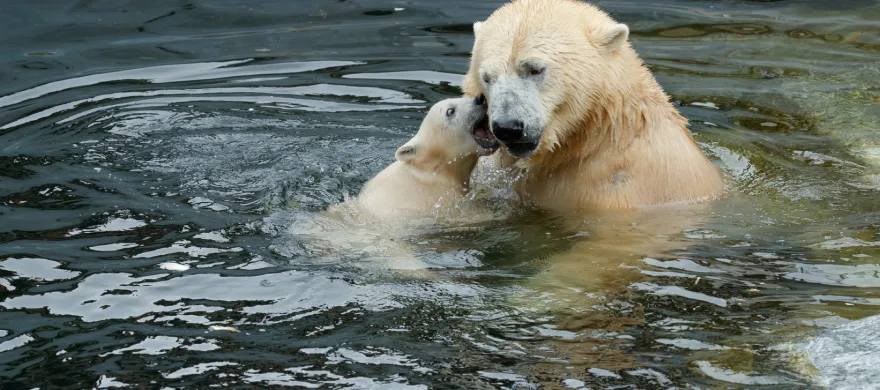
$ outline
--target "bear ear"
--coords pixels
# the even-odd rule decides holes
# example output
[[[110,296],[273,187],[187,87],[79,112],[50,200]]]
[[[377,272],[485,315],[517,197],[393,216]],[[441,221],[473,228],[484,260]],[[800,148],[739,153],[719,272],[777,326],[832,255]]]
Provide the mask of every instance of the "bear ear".
[[[604,46],[608,52],[613,52],[623,47],[627,40],[629,33],[628,27],[624,24],[615,24],[606,30],[601,41],[602,46]]]
[[[477,96],[482,93],[482,87],[477,80],[476,71],[472,71],[464,76],[462,84],[462,90],[465,96],[472,97]]]
[[[471,54],[471,58],[468,73],[463,77],[462,88],[464,95],[474,97],[482,93],[477,73],[477,66],[478,44],[479,36],[482,25],[483,22],[478,21],[473,24],[474,40],[474,45]]]
[[[476,39],[479,34],[479,32],[481,28],[482,22],[478,21],[473,24],[473,31],[475,38]]]
[[[417,148],[415,144],[407,143],[396,150],[395,156],[397,160],[402,162],[406,162],[410,160],[415,157]]]

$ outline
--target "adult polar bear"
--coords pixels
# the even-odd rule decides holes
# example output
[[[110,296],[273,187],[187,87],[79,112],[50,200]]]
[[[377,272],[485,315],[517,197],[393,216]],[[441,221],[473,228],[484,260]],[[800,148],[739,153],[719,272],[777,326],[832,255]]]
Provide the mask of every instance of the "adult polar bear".
[[[573,0],[516,0],[499,8],[486,21],[474,23],[475,40],[470,67],[462,83],[465,94],[472,96],[483,94],[488,98],[492,132],[506,147],[496,155],[502,165],[514,164],[526,170],[516,184],[518,192],[541,208],[559,210],[584,209],[628,209],[674,202],[712,199],[721,194],[724,185],[721,173],[704,155],[687,130],[687,120],[680,115],[627,41],[629,30],[592,5]]]
[[[462,82],[466,96],[486,95],[492,132],[506,146],[494,154],[501,165],[521,167],[513,185],[523,199],[563,217],[565,228],[590,234],[567,250],[548,254],[539,273],[524,282],[529,291],[539,291],[543,294],[524,293],[522,306],[549,310],[559,314],[557,325],[578,333],[591,324],[616,331],[620,330],[606,324],[622,324],[630,320],[616,315],[613,310],[590,310],[644,277],[638,270],[642,257],[664,258],[670,251],[688,245],[688,238],[680,235],[685,229],[696,227],[711,217],[712,202],[698,202],[719,197],[725,185],[720,171],[704,155],[686,128],[687,122],[671,104],[668,97],[628,43],[629,30],[592,5],[572,0],[514,0],[495,11],[487,20],[474,24],[475,39],[470,67]]]

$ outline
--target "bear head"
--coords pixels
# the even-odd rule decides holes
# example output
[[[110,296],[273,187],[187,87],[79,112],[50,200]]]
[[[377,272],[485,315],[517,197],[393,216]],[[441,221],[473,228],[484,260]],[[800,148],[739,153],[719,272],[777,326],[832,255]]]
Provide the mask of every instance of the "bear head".
[[[474,23],[475,38],[470,66],[463,82],[465,95],[476,96],[483,94],[487,97],[491,131],[505,146],[509,154],[518,158],[533,157],[562,145],[573,130],[583,125],[584,120],[602,104],[609,83],[627,76],[621,72],[624,66],[618,66],[621,57],[633,52],[627,41],[629,30],[625,25],[616,23],[610,16],[592,5],[572,0],[516,0],[499,8],[486,21]]]
[[[404,145],[398,148],[395,155],[397,160],[427,170],[434,170],[439,165],[449,165],[451,169],[460,161],[475,160],[479,156],[492,154],[500,145],[489,132],[486,99],[480,94],[477,98],[456,98],[443,100],[433,105],[423,121],[416,135]]]

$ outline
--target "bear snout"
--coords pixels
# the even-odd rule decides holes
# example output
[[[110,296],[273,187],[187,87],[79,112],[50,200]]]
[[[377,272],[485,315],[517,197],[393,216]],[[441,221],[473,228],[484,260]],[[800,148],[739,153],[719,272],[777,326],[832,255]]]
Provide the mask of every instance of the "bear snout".
[[[506,119],[502,120],[497,120],[492,122],[492,131],[497,138],[504,143],[517,142],[523,138],[524,132],[524,125],[521,120],[513,119]]]

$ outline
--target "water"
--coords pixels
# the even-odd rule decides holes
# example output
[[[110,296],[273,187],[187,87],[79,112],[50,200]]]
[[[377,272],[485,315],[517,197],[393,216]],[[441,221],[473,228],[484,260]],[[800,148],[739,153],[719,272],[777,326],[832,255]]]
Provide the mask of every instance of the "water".
[[[878,313],[880,302],[880,142],[877,137],[880,9],[874,1],[635,1],[598,3],[633,29],[633,44],[690,121],[696,140],[730,178],[728,197],[710,206],[632,216],[584,215],[560,217],[518,208],[499,173],[481,164],[471,205],[492,217],[446,225],[423,222],[393,243],[408,245],[422,265],[403,269],[380,254],[389,237],[357,223],[345,252],[313,242],[328,225],[320,211],[351,196],[393,158],[393,151],[414,133],[428,105],[456,94],[472,43],[470,24],[495,10],[499,2],[232,2],[127,1],[123,2],[4,3],[0,66],[0,369],[3,388],[220,387],[382,388],[605,388],[830,387],[841,374],[813,361],[825,331]],[[871,370],[861,369],[846,384],[869,387]]]

